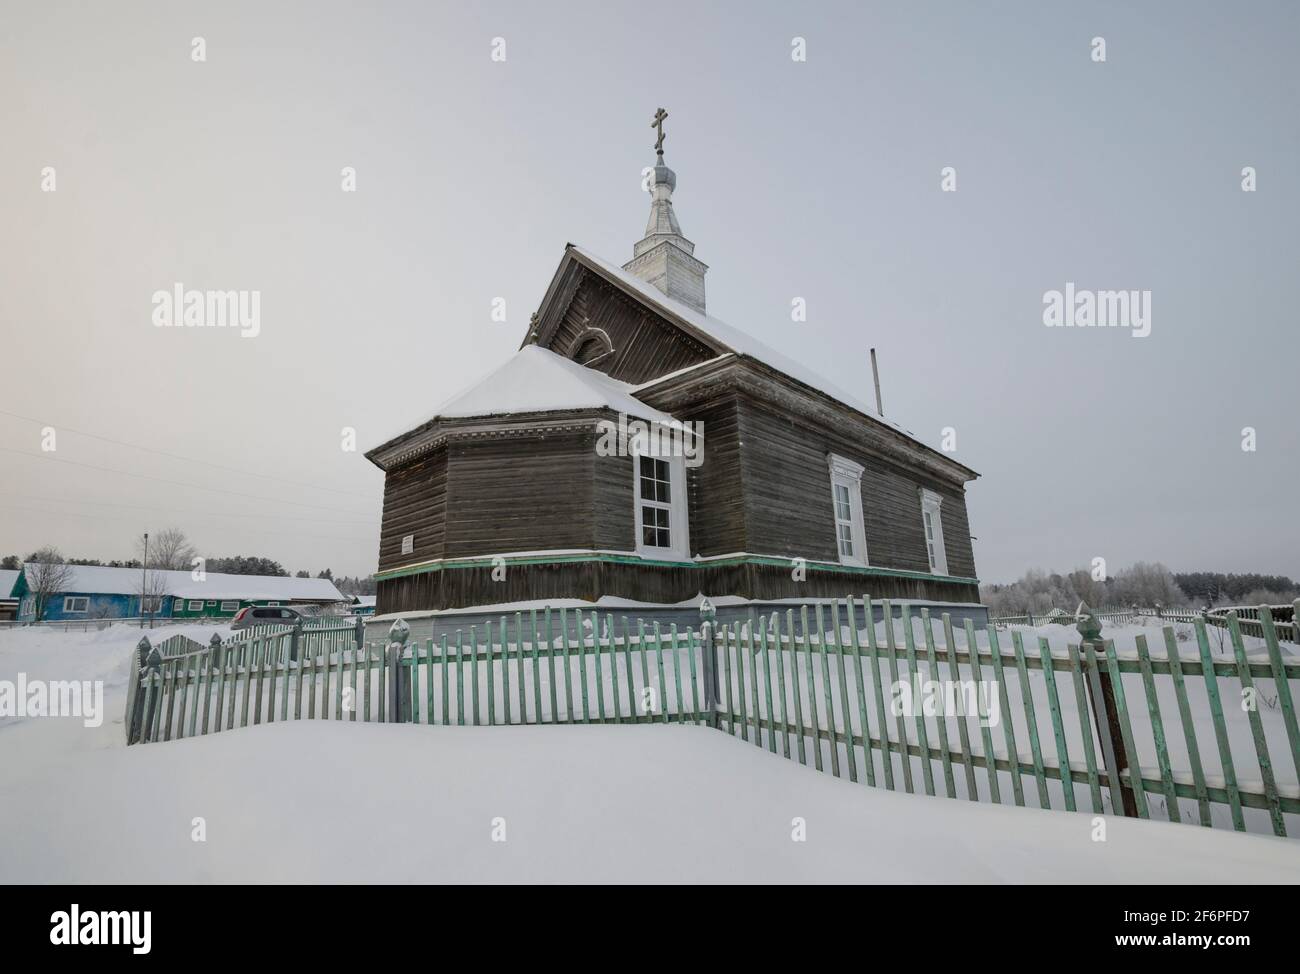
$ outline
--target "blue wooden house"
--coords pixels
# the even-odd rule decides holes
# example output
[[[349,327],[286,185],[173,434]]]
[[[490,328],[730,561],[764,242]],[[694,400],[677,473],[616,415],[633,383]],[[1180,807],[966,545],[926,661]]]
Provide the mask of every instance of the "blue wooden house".
[[[323,606],[348,603],[329,579],[207,573],[197,580],[190,571],[90,566],[68,566],[68,579],[58,590],[47,597],[41,621],[74,621],[152,616],[158,619],[189,619],[230,617],[246,606]],[[8,594],[18,602],[17,621],[36,622],[40,566],[29,562],[16,578]]]

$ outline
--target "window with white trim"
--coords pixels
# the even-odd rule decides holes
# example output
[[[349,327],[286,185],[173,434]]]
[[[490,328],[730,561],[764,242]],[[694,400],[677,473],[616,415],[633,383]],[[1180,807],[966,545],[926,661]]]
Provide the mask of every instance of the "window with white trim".
[[[187,611],[194,612],[202,611],[204,604],[203,600],[189,600],[187,603]]]
[[[685,559],[689,557],[686,508],[686,482],[684,458],[675,456],[661,457],[634,454],[636,551],[644,557],[669,557]]]
[[[160,612],[162,609],[162,596],[144,596],[141,601],[141,610],[142,614],[151,614]]]
[[[921,494],[924,533],[930,570],[932,574],[947,575],[948,571],[945,552],[941,516],[942,496],[923,487]]]
[[[827,458],[830,476],[832,509],[834,521],[838,559],[843,564],[864,566],[868,564],[861,493],[861,477],[864,469],[862,465],[841,456],[829,454]]]
[[[68,596],[64,598],[63,613],[80,613],[88,611],[89,601],[89,597],[78,597]]]
[[[240,606],[239,600],[223,600],[220,605],[220,611],[224,613],[229,612],[236,612]]]

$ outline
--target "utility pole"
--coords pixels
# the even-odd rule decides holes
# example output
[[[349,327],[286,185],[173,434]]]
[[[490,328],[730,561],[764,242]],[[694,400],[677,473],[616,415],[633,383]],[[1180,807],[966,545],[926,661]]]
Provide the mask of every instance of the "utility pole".
[[[144,628],[144,610],[145,600],[148,588],[147,578],[148,533],[146,531],[143,536],[144,538],[144,551],[142,569],[142,585],[140,601],[140,628]]]

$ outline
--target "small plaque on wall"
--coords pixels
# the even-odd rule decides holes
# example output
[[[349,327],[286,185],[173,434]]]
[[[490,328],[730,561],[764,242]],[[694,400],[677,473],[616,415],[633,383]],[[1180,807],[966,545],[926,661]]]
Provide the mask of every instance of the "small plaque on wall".
[[[413,547],[414,535],[407,535],[402,538],[401,551],[402,554],[411,554],[413,551]]]

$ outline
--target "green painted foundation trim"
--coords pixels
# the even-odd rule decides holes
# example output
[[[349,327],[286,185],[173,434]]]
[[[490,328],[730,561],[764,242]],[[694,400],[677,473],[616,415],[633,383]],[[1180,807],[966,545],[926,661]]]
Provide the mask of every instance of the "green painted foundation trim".
[[[557,555],[527,555],[505,556],[501,559],[508,565],[596,563],[639,565],[649,567],[702,569],[712,567],[727,567],[746,564],[785,567],[789,567],[795,559],[772,556],[741,555],[691,561],[647,559],[633,555],[594,552]],[[957,584],[978,584],[978,579],[947,575],[943,576],[909,570],[854,566],[823,562],[806,561],[807,570],[836,574],[851,574],[869,577],[888,577]],[[403,567],[375,574],[377,580],[386,580],[445,570],[487,568],[495,567],[494,558],[489,556],[463,559],[450,559]]]

